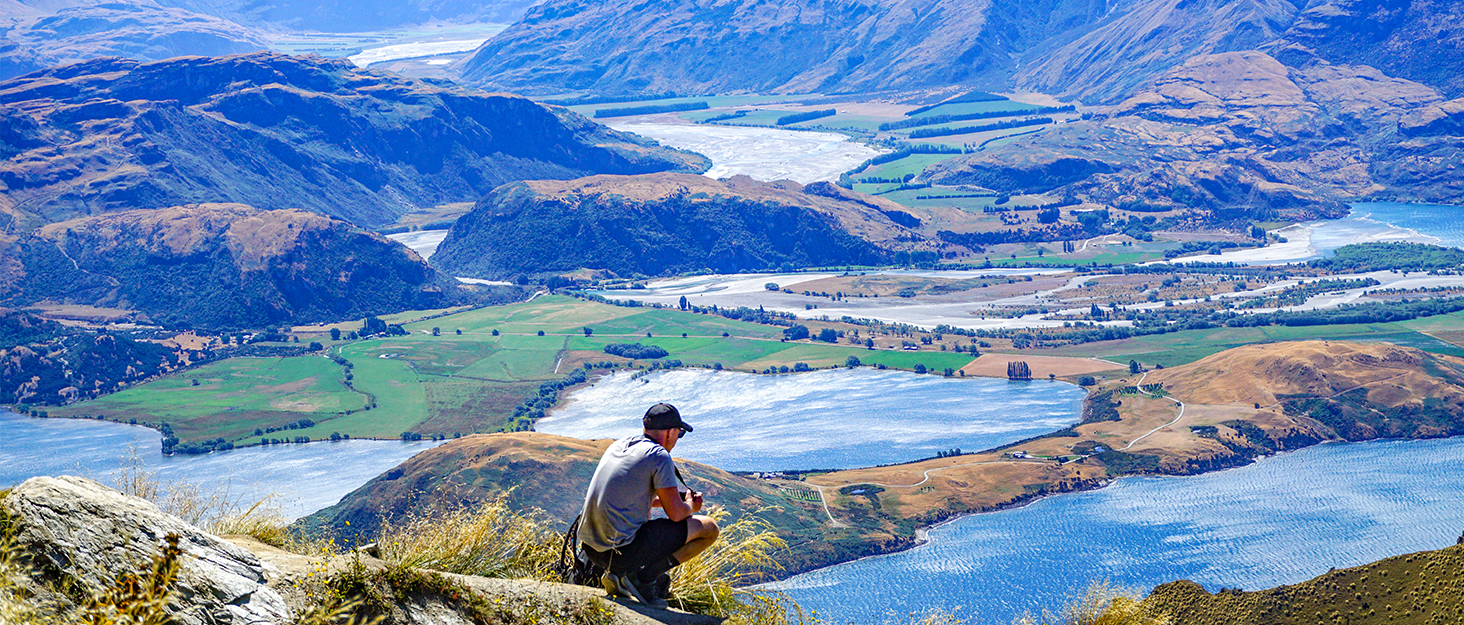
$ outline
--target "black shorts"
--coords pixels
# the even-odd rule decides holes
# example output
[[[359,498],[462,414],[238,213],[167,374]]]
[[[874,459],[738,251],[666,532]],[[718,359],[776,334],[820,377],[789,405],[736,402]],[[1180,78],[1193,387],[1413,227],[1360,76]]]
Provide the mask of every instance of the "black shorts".
[[[586,546],[585,551],[592,562],[617,574],[638,569],[644,566],[665,561],[676,551],[686,544],[689,531],[688,520],[674,521],[663,518],[649,520],[639,528],[631,542],[609,552],[600,552]]]

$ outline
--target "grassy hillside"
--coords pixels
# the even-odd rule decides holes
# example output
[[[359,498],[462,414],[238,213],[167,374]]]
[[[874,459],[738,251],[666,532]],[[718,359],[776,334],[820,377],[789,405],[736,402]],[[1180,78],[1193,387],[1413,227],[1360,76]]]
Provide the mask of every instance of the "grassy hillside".
[[[1176,623],[1188,625],[1309,625],[1341,622],[1350,625],[1427,625],[1464,622],[1464,544],[1438,550],[1401,555],[1365,565],[1333,571],[1298,584],[1257,591],[1224,590],[1211,594],[1193,582],[1179,581],[1159,586],[1142,603],[1146,610],[1167,615]]]
[[[0,198],[0,211],[14,219],[8,232],[19,233],[44,224],[108,211],[158,208],[200,202],[234,202],[269,210],[295,208],[335,216],[365,227],[383,226],[420,207],[476,200],[496,186],[512,180],[578,177],[595,173],[631,174],[673,170],[704,171],[709,165],[704,157],[663,148],[639,137],[615,132],[561,108],[546,107],[515,96],[470,91],[359,69],[344,59],[258,53],[218,57],[181,57],[150,63],[111,58],[52,68],[0,83],[0,104],[7,111],[0,170],[7,191]]]
[[[790,182],[762,183],[740,176],[724,182],[690,174],[661,174],[646,176],[598,176],[562,182],[538,181],[501,186],[458,220],[432,259],[434,265],[457,275],[504,280],[520,274],[559,274],[582,268],[607,270],[621,276],[664,275],[703,270],[725,273],[793,267],[882,264],[894,258],[895,251],[933,253],[939,247],[911,229],[920,224],[895,204],[820,182],[805,186]]]
[[[151,323],[174,327],[223,330],[349,319],[409,309],[428,309],[466,301],[461,285],[437,272],[403,246],[339,220],[299,210],[266,211],[236,204],[202,204],[150,210],[131,210],[72,220],[41,228],[0,249],[20,262],[0,265],[0,304],[27,305],[43,301],[137,310]]]

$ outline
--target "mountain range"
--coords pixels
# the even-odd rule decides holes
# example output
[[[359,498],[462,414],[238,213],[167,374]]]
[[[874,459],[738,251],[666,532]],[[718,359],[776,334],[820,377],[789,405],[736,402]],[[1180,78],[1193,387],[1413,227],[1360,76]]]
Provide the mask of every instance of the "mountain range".
[[[303,208],[366,226],[389,224],[405,212],[450,202],[474,201],[503,182],[523,179],[572,178],[594,173],[630,174],[674,170],[702,172],[709,165],[703,156],[661,148],[649,140],[609,130],[565,109],[544,106],[520,97],[474,91],[361,70],[344,60],[259,53],[219,57],[184,57],[151,63],[109,58],[53,68],[0,84],[0,213],[7,215],[6,233],[19,233],[46,223],[118,210],[158,208],[202,202],[235,202],[267,210]]]

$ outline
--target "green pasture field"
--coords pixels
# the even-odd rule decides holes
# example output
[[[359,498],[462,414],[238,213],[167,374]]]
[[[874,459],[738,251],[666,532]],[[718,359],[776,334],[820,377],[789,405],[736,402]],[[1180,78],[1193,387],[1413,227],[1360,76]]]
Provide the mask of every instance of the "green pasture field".
[[[863,133],[878,133],[880,124],[896,121],[892,118],[863,115],[841,114],[794,124],[787,126],[788,128],[801,129],[817,129],[822,128],[853,131]]]
[[[222,437],[233,440],[239,432],[251,432],[256,428],[278,427],[306,418],[319,421],[365,405],[366,396],[352,391],[343,384],[341,366],[320,355],[288,358],[234,358],[206,365],[100,398],[75,404],[54,411],[67,416],[102,415],[111,420],[149,422],[165,421],[172,425],[177,436],[183,440],[195,441]]]
[[[695,96],[667,99],[581,105],[571,106],[570,109],[587,117],[593,117],[595,111],[610,108],[626,108],[657,105],[699,102],[706,101],[711,109],[726,108],[753,108],[764,105],[797,100],[804,96],[738,95],[740,96]],[[706,115],[707,117],[731,111],[726,110]],[[696,113],[708,113],[704,110]]]
[[[858,176],[863,177],[877,177],[881,178],[902,177],[908,174],[920,174],[930,165],[952,159],[960,154],[913,154],[898,160],[871,167],[867,169]]]
[[[863,193],[874,195],[886,194],[900,188],[902,183],[854,183],[854,190]]]
[[[920,118],[941,115],[957,115],[993,112],[997,111],[1010,112],[1015,115],[1040,108],[1036,105],[1007,100],[997,101],[979,102],[948,104],[940,106],[912,117]]]
[[[1464,356],[1464,348],[1423,333],[1464,330],[1464,312],[1400,322],[1315,326],[1270,326],[1247,328],[1220,328],[1186,331],[1070,346],[1039,351],[1044,354],[1084,357],[1098,357],[1120,362],[1134,359],[1147,366],[1157,365],[1172,366],[1186,364],[1216,353],[1248,344],[1306,340],[1338,340],[1393,343],[1435,353]]]
[[[987,197],[920,199],[916,198],[925,195],[960,195],[965,194],[952,190],[937,188],[923,188],[892,191],[881,196],[900,204],[914,208],[925,208],[950,207],[973,213],[981,214],[983,208],[993,205],[996,199],[995,195]],[[998,219],[993,217],[993,222]]]

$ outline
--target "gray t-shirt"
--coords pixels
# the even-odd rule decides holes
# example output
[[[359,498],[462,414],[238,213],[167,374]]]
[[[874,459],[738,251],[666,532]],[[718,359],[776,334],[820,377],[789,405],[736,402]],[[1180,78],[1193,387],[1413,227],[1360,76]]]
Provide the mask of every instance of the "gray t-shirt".
[[[603,455],[589,485],[584,505],[584,512],[578,532],[579,540],[588,547],[603,552],[631,543],[639,527],[649,520],[651,507],[657,489],[676,486],[675,468],[669,451],[641,433],[615,441]]]

